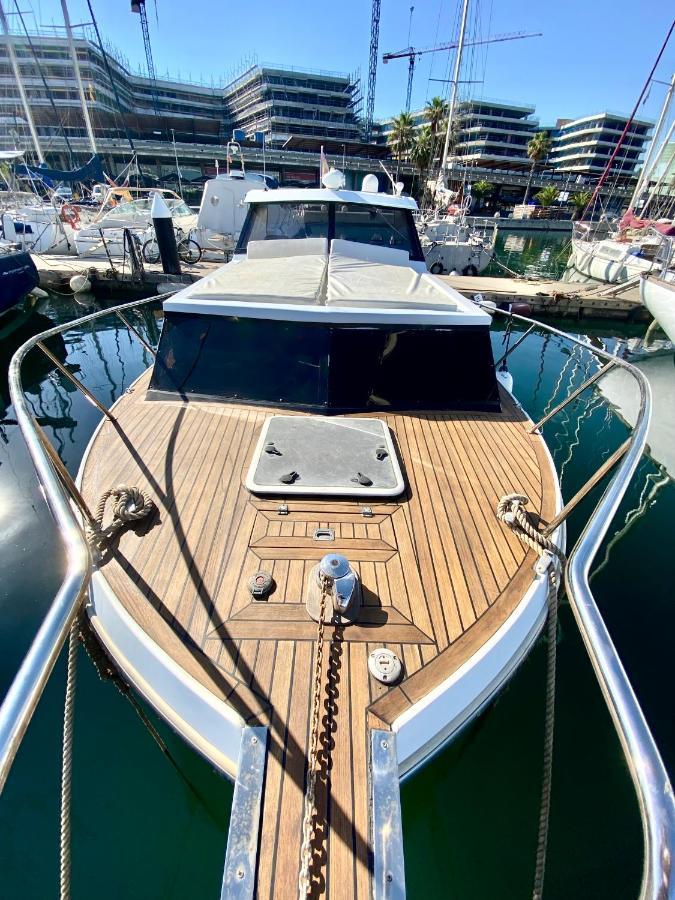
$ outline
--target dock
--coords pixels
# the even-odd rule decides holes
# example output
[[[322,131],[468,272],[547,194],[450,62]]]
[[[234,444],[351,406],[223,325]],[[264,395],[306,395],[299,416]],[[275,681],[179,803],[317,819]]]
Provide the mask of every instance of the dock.
[[[473,298],[480,294],[483,300],[492,301],[498,305],[508,303],[518,303],[527,304],[533,314],[551,316],[582,318],[608,318],[632,321],[647,321],[652,318],[639,299],[639,286],[634,282],[613,285],[607,284],[581,283],[509,277],[461,276],[439,276],[466,297]]]
[[[121,295],[132,298],[146,296],[161,292],[162,286],[167,284],[188,285],[204,277],[221,266],[225,260],[221,259],[203,260],[194,265],[183,265],[183,272],[181,276],[163,274],[161,264],[143,264],[142,271],[134,272],[128,259],[97,257],[82,257],[75,255],[46,254],[40,255],[32,254],[39,276],[39,286],[45,290],[73,293],[68,284],[74,275],[86,275],[90,281],[92,292],[112,296]]]
[[[478,295],[497,304],[512,303],[527,303],[533,314],[566,317],[600,317],[633,321],[648,321],[651,317],[640,301],[638,284],[602,285],[508,277],[462,276],[438,276],[469,299]],[[74,275],[82,274],[90,278],[92,292],[114,297],[140,297],[162,292],[170,285],[188,285],[213,272],[223,264],[223,259],[206,259],[194,265],[184,265],[182,276],[164,275],[160,264],[144,264],[142,272],[132,272],[129,260],[113,259],[111,263],[107,258],[49,254],[33,256],[40,278],[40,287],[46,290],[72,293],[68,283]]]

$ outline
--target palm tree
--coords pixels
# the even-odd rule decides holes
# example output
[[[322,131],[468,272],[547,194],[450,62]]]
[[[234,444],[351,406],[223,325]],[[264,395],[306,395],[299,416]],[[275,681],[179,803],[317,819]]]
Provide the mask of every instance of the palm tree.
[[[410,158],[418,170],[420,182],[423,180],[423,175],[426,171],[431,163],[434,145],[434,137],[430,126],[424,126],[414,137],[414,141],[410,149]],[[424,187],[421,193],[424,194]]]
[[[430,128],[432,137],[435,138],[439,130],[439,126],[443,123],[447,116],[448,110],[447,103],[441,97],[435,96],[427,104],[424,110],[424,116],[427,121]]]
[[[531,167],[524,197],[523,204],[527,204],[532,180],[536,163],[547,157],[551,148],[551,142],[549,134],[545,131],[541,131],[536,133],[527,144],[527,154],[531,161]]]
[[[480,180],[471,186],[471,192],[472,196],[477,198],[479,201],[490,195],[494,189],[494,185],[486,180]]]
[[[592,191],[583,191],[572,195],[570,201],[574,207],[574,210],[572,218],[575,219],[582,214],[583,210],[588,206],[592,198]]]
[[[541,206],[545,208],[551,206],[557,199],[559,195],[559,191],[554,185],[549,185],[540,190],[537,194],[534,195],[539,202]]]
[[[399,165],[405,155],[409,152],[414,140],[414,121],[412,117],[409,113],[403,112],[398,116],[394,117],[392,121],[392,127],[388,137],[388,143],[394,150],[397,161],[397,179],[398,177]]]

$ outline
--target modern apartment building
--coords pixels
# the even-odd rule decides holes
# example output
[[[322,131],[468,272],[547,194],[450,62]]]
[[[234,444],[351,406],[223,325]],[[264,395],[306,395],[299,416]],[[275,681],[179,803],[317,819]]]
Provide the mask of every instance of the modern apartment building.
[[[598,178],[604,170],[628,121],[626,117],[605,112],[570,120],[560,119],[551,133],[552,141],[552,150],[549,156],[549,162],[556,170],[594,179]],[[634,176],[641,161],[643,150],[651,129],[651,123],[640,120],[633,120],[620,149],[612,164],[609,175],[628,180]]]
[[[344,143],[359,143],[361,139],[359,120],[359,81],[344,74],[256,65],[227,85],[212,86],[159,77],[155,83],[146,76],[131,72],[123,60],[107,48],[104,56],[97,43],[85,37],[75,40],[81,75],[96,137],[107,140],[129,136],[134,140],[187,142],[224,145],[238,129],[248,138],[261,131],[272,146],[286,143],[290,137],[319,138]],[[66,38],[48,35],[14,36],[13,41],[22,79],[39,136],[44,140],[44,149],[63,152],[65,138],[80,138],[86,135],[74,71]],[[0,38],[0,141],[3,147],[29,146],[27,125],[3,34]]]
[[[460,102],[458,109],[456,129],[453,134],[454,155],[461,158],[461,163],[498,168],[520,168],[527,160],[527,143],[538,129],[538,120],[533,117],[534,107],[529,105],[517,105],[499,101],[473,99]],[[386,142],[394,120],[390,118],[377,123],[376,136],[379,141]],[[412,112],[415,130],[419,130],[429,124],[423,109]]]

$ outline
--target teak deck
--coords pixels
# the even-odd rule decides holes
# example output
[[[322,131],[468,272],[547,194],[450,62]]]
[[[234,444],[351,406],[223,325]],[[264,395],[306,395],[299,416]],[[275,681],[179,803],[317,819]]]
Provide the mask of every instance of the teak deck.
[[[273,409],[223,403],[145,401],[146,374],[115,407],[116,423],[106,421],[96,437],[84,469],[83,492],[92,507],[106,488],[123,482],[148,490],[160,512],[148,526],[124,533],[102,571],[117,596],[138,623],[194,677],[237,710],[247,723],[270,727],[258,863],[258,898],[296,897],[316,626],[304,608],[308,571],[329,550],[343,553],[357,570],[363,585],[364,607],[357,623],[340,630],[324,657],[322,712],[322,774],[318,785],[319,839],[314,868],[315,894],[341,898],[369,898],[368,727],[385,728],[472,655],[510,615],[532,580],[535,555],[496,520],[495,507],[502,494],[518,491],[530,496],[530,509],[547,522],[554,514],[555,488],[541,438],[527,433],[528,418],[504,395],[502,414],[432,413],[380,413],[393,432],[404,469],[407,492],[389,502],[291,498],[264,499],[250,495],[242,484],[263,422]],[[366,657],[377,646],[390,646],[404,662],[404,679],[389,689],[369,677]],[[260,568],[272,573],[277,587],[265,602],[251,600],[246,580]],[[312,535],[318,527],[335,529],[335,542],[316,541]],[[288,515],[278,514],[281,502],[287,502]],[[372,518],[363,517],[366,504],[372,508]]]

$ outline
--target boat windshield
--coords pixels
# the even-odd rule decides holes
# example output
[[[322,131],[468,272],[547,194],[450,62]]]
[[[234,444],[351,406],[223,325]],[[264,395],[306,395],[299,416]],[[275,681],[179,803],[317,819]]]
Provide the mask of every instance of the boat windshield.
[[[284,201],[252,204],[237,246],[237,253],[245,252],[249,241],[260,241],[317,238],[338,239],[381,247],[388,247],[408,252],[411,260],[424,260],[411,212],[407,209],[361,203],[317,202]]]
[[[247,229],[247,240],[256,241],[284,239],[299,239],[319,237],[328,237],[329,220],[327,203],[280,202],[267,204],[257,204],[252,207]]]

